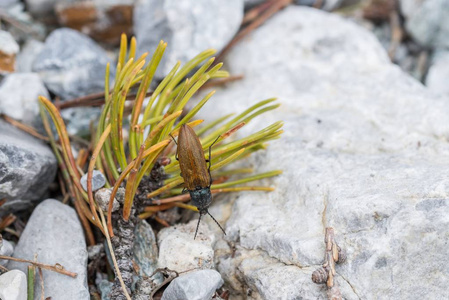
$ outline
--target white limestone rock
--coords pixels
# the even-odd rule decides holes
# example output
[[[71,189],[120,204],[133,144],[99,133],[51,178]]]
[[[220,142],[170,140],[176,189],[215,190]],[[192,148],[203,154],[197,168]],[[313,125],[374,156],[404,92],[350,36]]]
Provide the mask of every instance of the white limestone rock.
[[[180,272],[191,270],[196,268],[203,269],[209,269],[214,267],[214,251],[212,248],[215,238],[209,229],[207,224],[201,222],[196,239],[194,239],[195,230],[197,224],[197,220],[193,220],[187,224],[178,225],[162,229],[158,235],[159,256],[158,263],[158,268],[168,268]]]
[[[0,276],[0,299],[5,300],[27,300],[27,278],[24,272],[17,270],[12,270]]]
[[[435,52],[432,56],[431,63],[427,74],[425,83],[428,88],[433,91],[442,95],[449,96],[449,87],[448,83],[449,73],[449,50],[440,50]]]
[[[25,124],[37,128],[41,127],[42,122],[40,117],[38,96],[50,97],[39,75],[35,73],[12,73],[5,77],[0,86],[0,112]]]
[[[348,251],[347,263],[337,267],[337,273],[352,287],[349,293],[342,289],[343,297],[367,299],[378,298],[438,298],[445,293],[447,274],[445,268],[445,236],[449,235],[449,216],[446,212],[449,195],[449,114],[449,102],[447,98],[435,95],[390,63],[384,50],[371,33],[340,17],[309,8],[288,7],[268,21],[231,50],[227,58],[227,66],[232,74],[244,74],[244,79],[230,84],[203,107],[200,117],[210,120],[231,112],[240,111],[261,100],[277,96],[282,106],[278,109],[248,123],[238,134],[254,132],[278,120],[283,120],[285,133],[266,150],[259,153],[250,161],[259,172],[280,169],[285,173],[266,182],[277,189],[270,193],[242,193],[231,198],[235,201],[226,226],[228,244],[246,251],[262,251],[280,263],[302,268],[323,263],[325,227],[334,227],[340,246]],[[244,276],[234,276],[232,287],[243,295],[246,288],[254,289],[265,298],[288,298],[291,284],[278,278],[284,273],[271,266],[272,261],[260,259],[257,264],[267,275],[261,284],[261,272],[246,271]],[[251,265],[248,257],[220,256],[216,265],[223,275],[222,269],[237,264],[244,266]],[[292,271],[289,281],[301,282],[303,274]],[[223,243],[217,242],[221,251],[226,251]],[[218,108],[212,103],[226,103]]]

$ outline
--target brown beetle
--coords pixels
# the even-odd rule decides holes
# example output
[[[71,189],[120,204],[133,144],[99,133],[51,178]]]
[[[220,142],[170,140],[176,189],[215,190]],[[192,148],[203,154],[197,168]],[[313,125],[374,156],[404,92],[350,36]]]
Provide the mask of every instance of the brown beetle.
[[[215,221],[222,231],[226,234],[222,227],[208,211],[212,198],[210,188],[212,182],[212,178],[210,173],[211,161],[211,146],[219,139],[217,138],[209,148],[209,160],[205,159],[201,143],[198,137],[192,128],[185,124],[180,127],[178,139],[176,158],[179,162],[182,176],[184,180],[184,189],[188,191],[190,194],[192,202],[198,209],[200,214],[194,238],[195,240],[197,233],[201,218],[204,214],[209,214],[214,221]],[[207,162],[210,164],[207,166]]]

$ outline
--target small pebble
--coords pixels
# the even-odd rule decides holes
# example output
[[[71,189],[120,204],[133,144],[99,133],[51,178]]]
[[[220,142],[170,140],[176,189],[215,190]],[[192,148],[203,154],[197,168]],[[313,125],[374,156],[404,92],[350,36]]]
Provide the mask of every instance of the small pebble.
[[[104,175],[99,171],[98,170],[94,170],[93,172],[92,181],[92,191],[94,191],[98,190],[104,186],[106,182]],[[84,190],[87,191],[87,173],[81,177],[80,182]]]
[[[207,300],[211,299],[216,290],[223,285],[223,280],[218,272],[214,270],[199,270],[201,271],[192,272],[181,276],[173,280],[164,292],[161,300]]]
[[[104,212],[108,211],[109,202],[112,191],[111,189],[107,188],[100,188],[95,194],[95,199],[97,203]],[[113,212],[117,211],[120,207],[120,203],[114,197],[112,211]]]
[[[8,241],[3,239],[2,242],[2,244],[0,248],[0,255],[6,256],[10,256],[13,254],[14,250],[14,248],[11,242]],[[0,265],[5,266],[9,262],[6,260],[0,260]]]
[[[19,270],[12,270],[0,276],[0,299],[5,300],[27,300],[27,279],[25,273]]]

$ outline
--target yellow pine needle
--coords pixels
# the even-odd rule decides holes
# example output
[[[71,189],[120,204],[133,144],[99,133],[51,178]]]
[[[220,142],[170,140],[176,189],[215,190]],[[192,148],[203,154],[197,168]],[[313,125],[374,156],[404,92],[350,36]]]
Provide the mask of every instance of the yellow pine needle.
[[[142,145],[140,149],[139,154],[137,157],[134,162],[133,167],[130,172],[128,180],[126,184],[125,192],[125,196],[123,210],[123,219],[128,222],[134,198],[134,191],[135,191],[134,187],[136,178],[141,162],[143,158],[144,146]]]
[[[95,203],[93,196],[92,187],[92,183],[93,171],[95,166],[96,160],[101,150],[103,145],[111,130],[111,126],[109,125],[108,125],[98,141],[92,154],[91,159],[89,163],[87,177],[87,190],[88,198],[92,214],[95,219],[95,220],[99,222],[99,218],[96,210]]]

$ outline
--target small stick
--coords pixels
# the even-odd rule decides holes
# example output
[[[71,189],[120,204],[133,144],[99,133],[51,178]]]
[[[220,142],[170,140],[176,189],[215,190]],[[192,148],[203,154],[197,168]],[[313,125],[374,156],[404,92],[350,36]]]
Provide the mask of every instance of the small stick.
[[[42,270],[39,266],[38,270],[39,276],[41,280],[41,300],[45,300],[45,296],[44,283],[44,279],[42,271]]]
[[[391,61],[393,61],[395,56],[396,51],[400,44],[402,40],[404,34],[400,23],[400,17],[398,12],[396,8],[395,10],[391,11],[389,17],[391,28],[391,36],[390,45],[388,50],[388,54]]]
[[[244,77],[245,76],[241,74],[239,75],[232,75],[228,77],[224,78],[216,79],[206,83],[202,86],[201,85],[200,90],[218,86],[231,82],[237,81],[243,79]]]
[[[258,17],[260,16],[260,14],[267,10],[272,5],[274,4],[272,3],[278,0],[272,0],[270,1],[266,1],[249,10],[249,11],[245,13],[244,18],[243,16],[242,26],[246,25],[254,20]]]
[[[217,63],[223,61],[223,57],[228,53],[231,48],[241,40],[255,29],[260,26],[272,16],[277,12],[288,5],[293,1],[291,0],[280,0],[276,1],[270,1],[270,7],[265,10],[246,27],[238,32],[236,36],[232,39],[220,53],[215,61]]]
[[[49,142],[49,138],[38,133],[35,129],[20,122],[15,120],[10,117],[6,115],[2,114],[1,116],[5,121],[18,128],[37,138],[47,142]]]
[[[161,218],[157,216],[154,216],[154,219],[159,223],[165,227],[170,227],[170,225],[166,222],[168,221],[166,221]]]
[[[334,277],[336,273],[335,268],[335,264],[343,263],[346,259],[346,255],[338,245],[335,241],[335,236],[333,227],[327,227],[325,233],[325,261],[323,265],[312,273],[312,281],[317,284],[321,284],[326,283],[328,289],[327,292],[328,299],[333,300],[341,300],[342,296],[339,288],[334,280]]]
[[[167,278],[165,278],[163,282],[154,288],[151,293],[149,299],[153,300],[154,295],[164,286],[179,276],[179,274],[177,271],[171,270],[167,268],[157,268],[150,277],[154,276],[156,273],[161,272],[162,274],[167,276]]]
[[[30,34],[37,38],[39,37],[39,34],[34,28],[27,24],[15,18],[7,13],[0,10],[0,19],[2,19],[25,33]]]
[[[29,260],[0,255],[0,259],[10,260],[13,261],[32,264],[40,268],[59,273],[70,277],[75,278],[77,277],[77,273],[72,272],[65,270],[63,266],[57,263],[54,266],[37,262]]]
[[[98,93],[94,93],[84,96],[61,102],[56,105],[58,109],[63,109],[72,107],[95,106],[100,106],[104,104],[105,102],[105,98],[104,100],[105,95],[103,91]],[[135,100],[135,99],[137,95],[135,94],[131,94],[127,95],[126,100]],[[145,96],[146,97],[151,96],[153,92],[147,92]]]
[[[9,271],[7,268],[1,265],[0,264],[0,269],[1,269],[3,273],[5,273]]]

